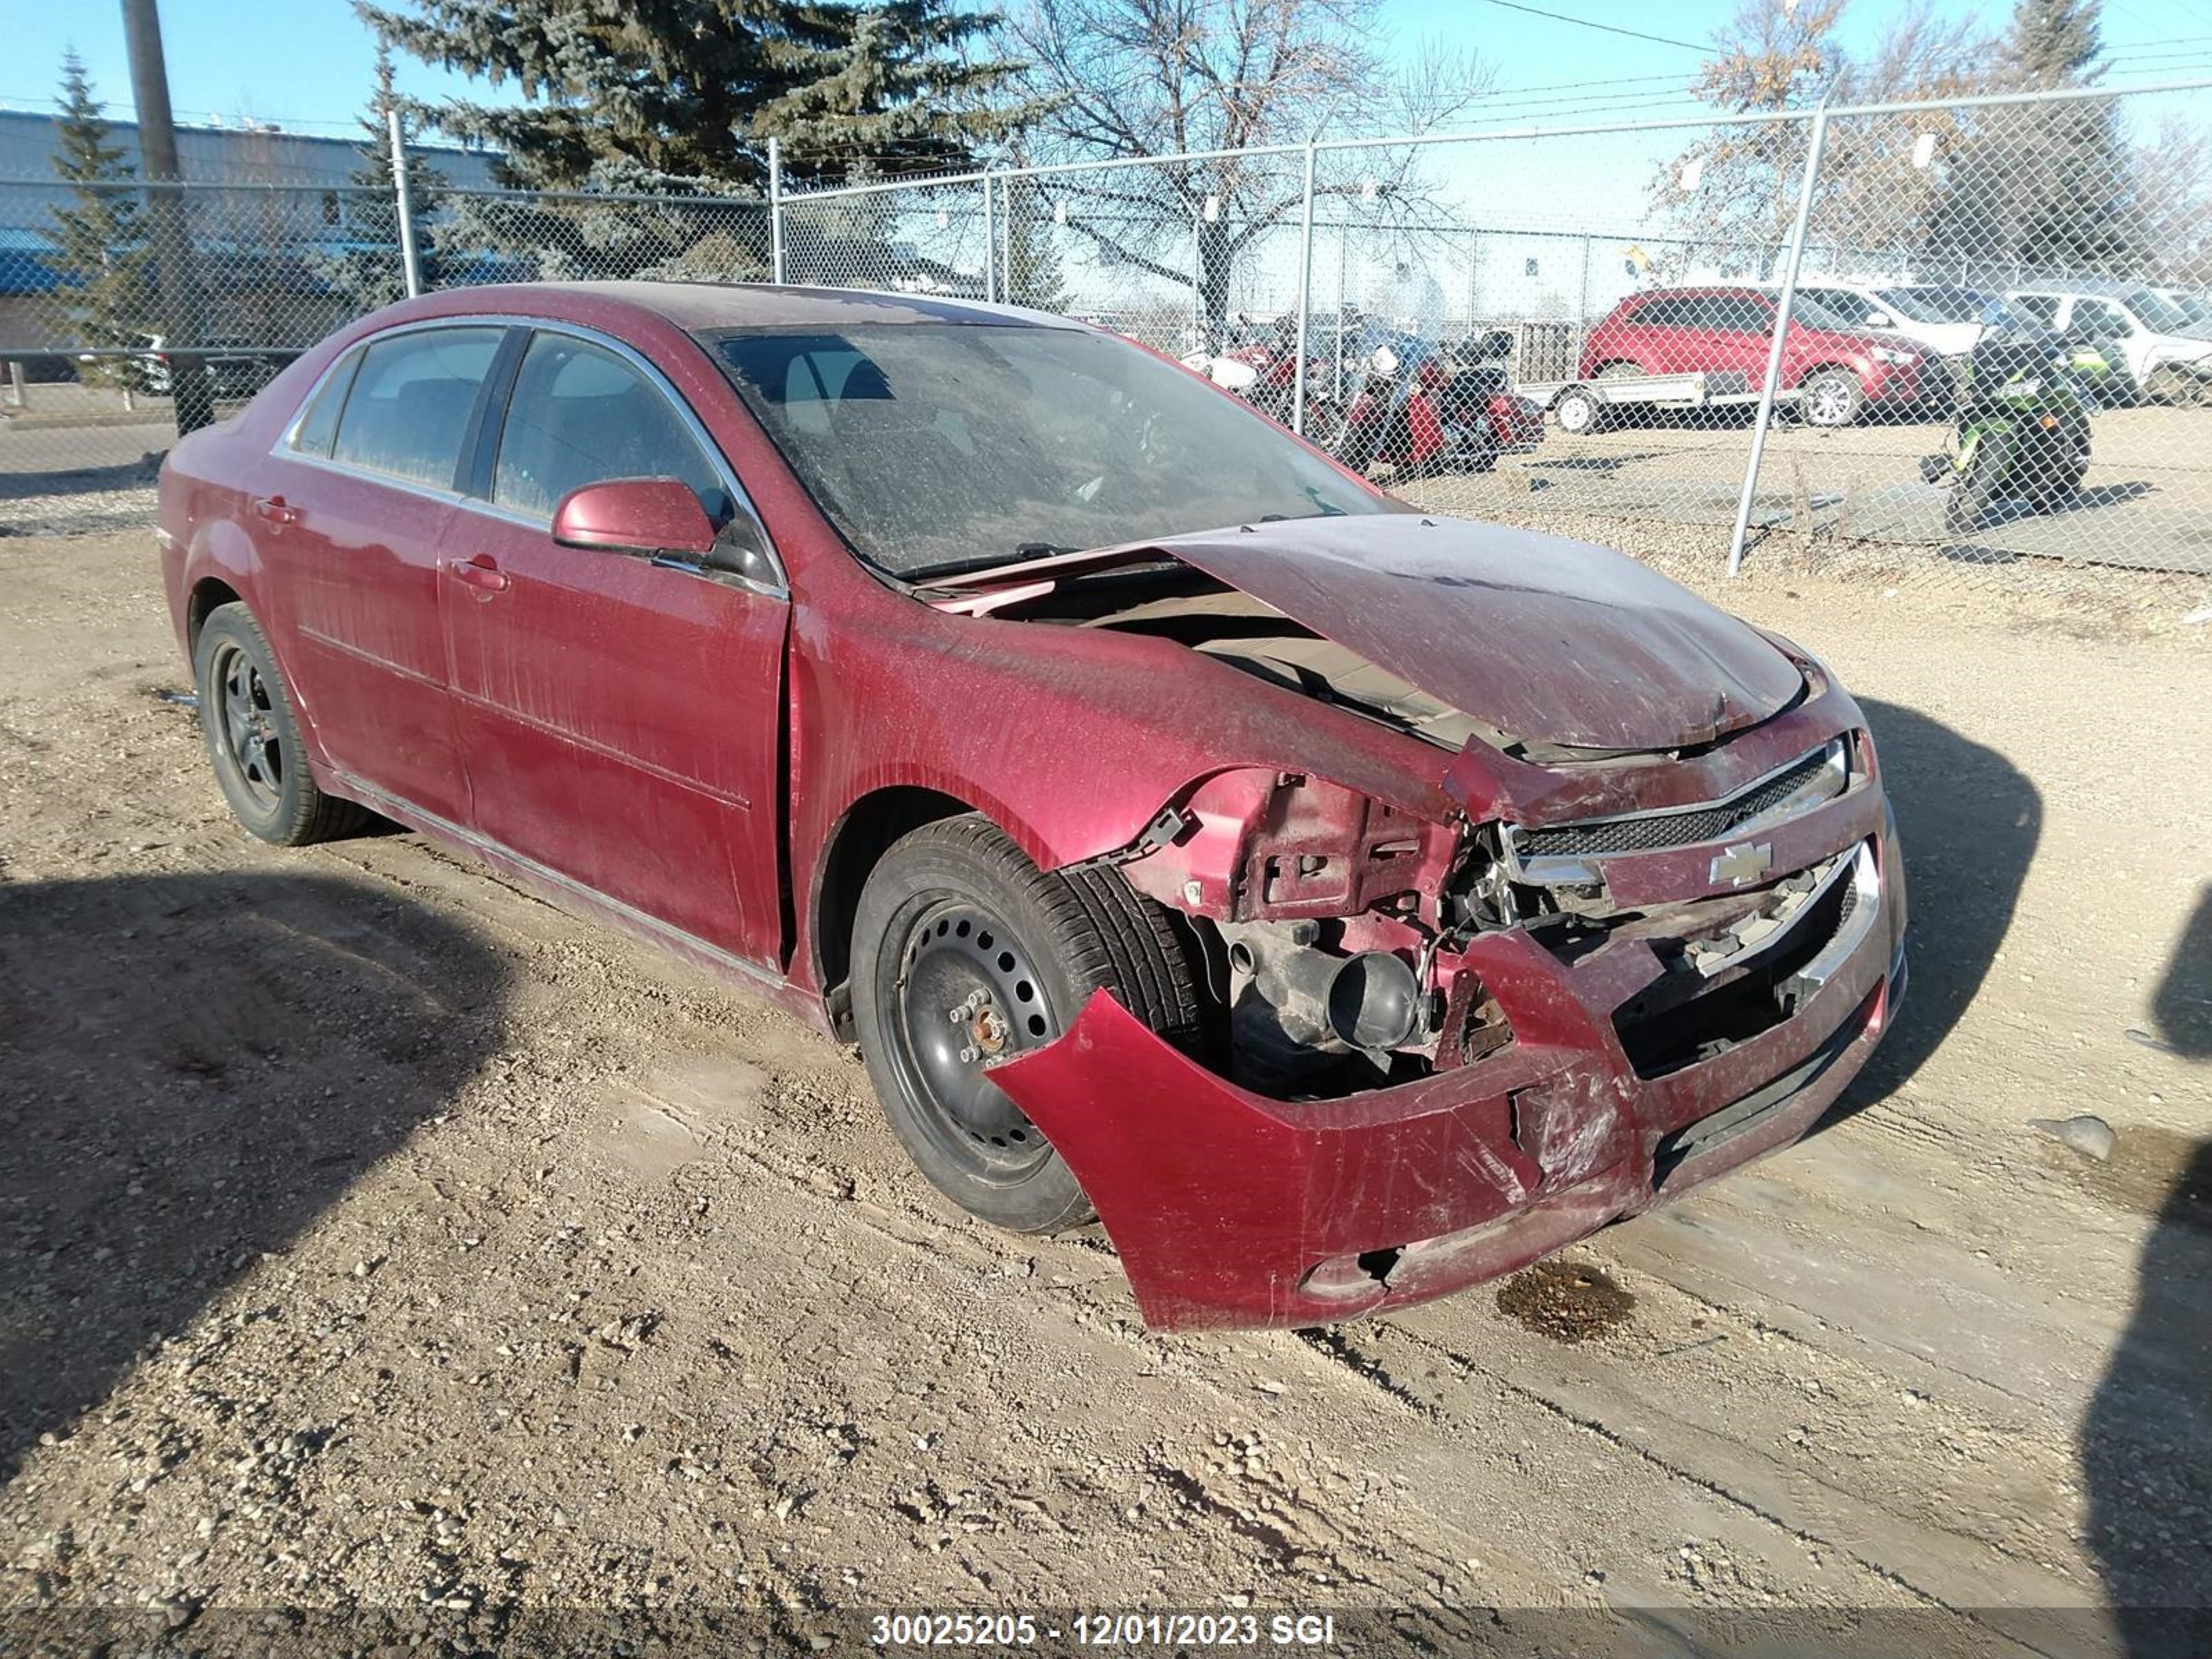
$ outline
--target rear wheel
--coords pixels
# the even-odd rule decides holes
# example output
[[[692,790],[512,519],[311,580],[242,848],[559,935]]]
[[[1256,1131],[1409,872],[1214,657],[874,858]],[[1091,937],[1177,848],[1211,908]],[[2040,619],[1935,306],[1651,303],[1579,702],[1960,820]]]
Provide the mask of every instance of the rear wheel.
[[[1606,407],[1594,392],[1583,386],[1572,386],[1562,392],[1554,401],[1552,410],[1562,432],[1572,435],[1582,435],[1601,430],[1605,422]]]
[[[1849,425],[1857,417],[1864,399],[1863,388],[1856,376],[1844,370],[1825,370],[1808,378],[1802,389],[1801,399],[1803,418],[1808,426],[1832,429]]]
[[[854,920],[853,1000],[860,1045],[886,1118],[919,1169],[946,1197],[980,1218],[1020,1232],[1054,1231],[1089,1219],[1092,1209],[1066,1164],[988,1073],[992,1060],[1047,1045],[1065,1031],[1094,990],[1106,989],[1139,1019],[1177,1044],[1195,1044],[1199,1013],[1188,960],[1166,912],[1134,892],[1113,869],[1095,866],[1042,872],[988,820],[972,814],[924,825],[895,844],[867,878]]]
[[[234,814],[250,834],[276,845],[298,846],[344,836],[358,830],[370,817],[362,807],[322,792],[310,776],[293,702],[262,629],[243,604],[220,605],[207,616],[195,645],[195,676],[201,727],[216,777]]]

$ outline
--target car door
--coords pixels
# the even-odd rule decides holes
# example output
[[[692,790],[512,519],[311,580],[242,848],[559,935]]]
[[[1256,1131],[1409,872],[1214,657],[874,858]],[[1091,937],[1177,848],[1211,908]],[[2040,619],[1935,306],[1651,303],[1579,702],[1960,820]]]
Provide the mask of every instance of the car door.
[[[1741,374],[1745,390],[1757,390],[1763,382],[1773,317],[1772,302],[1745,291],[1707,296],[1701,303],[1701,314],[1705,325],[1701,366],[1708,370]],[[1785,358],[1784,385],[1795,383],[1795,366]]]
[[[760,963],[780,958],[782,910],[778,842],[783,652],[788,606],[780,586],[668,561],[556,544],[550,532],[553,509],[571,489],[612,478],[669,475],[690,485],[725,537],[767,539],[732,471],[675,389],[638,354],[612,341],[549,327],[533,332],[514,365],[501,419],[487,425],[472,501],[459,509],[447,537],[442,605],[477,832],[498,846],[720,951]]]
[[[410,328],[377,337],[352,350],[329,372],[274,452],[251,506],[269,602],[298,656],[291,677],[325,757],[349,780],[437,817],[459,823],[466,817],[466,788],[448,689],[446,644],[440,614],[440,545],[457,499],[455,485],[467,434],[505,329],[481,324]]]

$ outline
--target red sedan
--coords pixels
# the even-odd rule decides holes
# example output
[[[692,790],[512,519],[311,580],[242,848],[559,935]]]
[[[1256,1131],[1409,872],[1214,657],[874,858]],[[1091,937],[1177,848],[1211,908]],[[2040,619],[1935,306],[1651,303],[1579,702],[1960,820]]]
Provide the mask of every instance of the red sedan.
[[[1409,510],[1200,379],[1124,339],[1042,314],[893,296],[741,286],[594,284],[475,289],[412,300],[355,323],[290,366],[243,413],[179,444],[161,478],[163,572],[217,781],[247,830],[281,844],[336,836],[380,813],[768,994],[863,1052],[890,1124],[928,1179],[972,1213],[1024,1231],[1103,1222],[1154,1325],[1304,1325],[1419,1301],[1500,1273],[1799,1137],[1838,1097],[1887,1027],[1903,981],[1904,887],[1874,750],[1857,707],[1820,665],[1610,550]]]

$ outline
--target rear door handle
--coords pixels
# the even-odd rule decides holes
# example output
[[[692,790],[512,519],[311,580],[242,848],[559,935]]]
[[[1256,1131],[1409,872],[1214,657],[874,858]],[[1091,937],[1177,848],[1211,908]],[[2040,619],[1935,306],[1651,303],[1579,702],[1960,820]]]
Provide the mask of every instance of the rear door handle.
[[[252,502],[252,508],[257,516],[267,522],[278,526],[288,526],[296,522],[300,516],[299,510],[287,504],[280,495],[264,498],[255,498]]]
[[[495,561],[488,555],[478,555],[465,561],[454,561],[448,565],[449,570],[460,582],[485,592],[496,592],[507,588],[509,578],[499,569]]]

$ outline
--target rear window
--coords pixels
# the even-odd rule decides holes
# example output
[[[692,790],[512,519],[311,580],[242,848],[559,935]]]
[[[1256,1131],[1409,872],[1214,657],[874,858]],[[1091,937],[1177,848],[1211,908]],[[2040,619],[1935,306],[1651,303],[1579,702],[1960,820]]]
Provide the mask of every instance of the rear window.
[[[463,442],[477,395],[505,331],[496,326],[423,330],[374,342],[366,349],[337,423],[331,454],[337,461],[441,489],[454,487]]]

